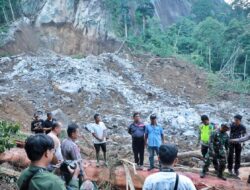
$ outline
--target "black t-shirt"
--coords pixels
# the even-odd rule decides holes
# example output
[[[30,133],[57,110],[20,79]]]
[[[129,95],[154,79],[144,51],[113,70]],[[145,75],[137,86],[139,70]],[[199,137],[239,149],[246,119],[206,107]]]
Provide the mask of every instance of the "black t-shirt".
[[[53,125],[56,121],[56,119],[52,118],[52,120],[50,120],[46,119],[44,123],[44,127],[47,128],[52,128]],[[46,134],[47,134],[52,130],[48,130],[47,132],[46,130]]]
[[[37,133],[43,133],[43,129],[42,128],[44,127],[44,121],[41,119],[37,120],[32,121],[31,126],[31,131]],[[34,130],[35,127],[40,127],[41,129],[38,129]]]
[[[245,136],[246,132],[246,128],[245,126],[241,124],[240,126],[236,126],[235,123],[232,123],[230,126],[230,139],[240,138],[244,136]]]

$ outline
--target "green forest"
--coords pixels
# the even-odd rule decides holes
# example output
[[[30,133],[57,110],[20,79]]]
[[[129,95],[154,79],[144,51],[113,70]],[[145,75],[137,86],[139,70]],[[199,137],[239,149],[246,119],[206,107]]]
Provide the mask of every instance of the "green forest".
[[[107,0],[106,5],[107,9],[112,13],[113,27],[117,35],[126,42],[133,52],[140,54],[149,54],[160,57],[175,56],[193,63],[211,72],[211,83],[218,81],[218,75],[212,75],[218,72],[223,73],[223,78],[230,81],[228,84],[228,90],[232,90],[242,92],[249,92],[250,87],[248,77],[250,73],[250,3],[246,0],[236,0],[232,5],[224,4],[218,6],[209,0],[198,0],[192,7],[191,15],[181,19],[176,23],[168,27],[163,28],[159,22],[154,16],[154,7],[150,0]],[[216,84],[218,88],[225,87],[225,80],[220,83]],[[136,9],[132,8],[136,5]],[[233,83],[231,79],[237,83]]]

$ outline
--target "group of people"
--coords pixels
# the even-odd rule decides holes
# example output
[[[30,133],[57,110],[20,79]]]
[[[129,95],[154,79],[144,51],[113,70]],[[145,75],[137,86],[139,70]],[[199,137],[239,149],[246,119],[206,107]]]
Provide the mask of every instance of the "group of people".
[[[61,132],[62,124],[55,119],[51,113],[48,113],[46,121],[41,120],[38,114],[34,114],[34,120],[31,124],[31,131],[36,133],[27,139],[25,146],[26,153],[31,162],[30,167],[23,171],[18,181],[18,185],[21,190],[28,189],[66,189],[79,189],[80,185],[82,189],[87,189],[86,186],[91,187],[88,189],[94,189],[93,184],[89,181],[84,181],[89,178],[84,171],[82,159],[79,148],[76,142],[79,136],[79,127],[75,124],[70,124],[67,129],[67,138],[60,142],[59,136]],[[172,144],[164,144],[164,137],[163,128],[157,122],[157,117],[154,113],[150,117],[150,122],[147,126],[141,121],[140,112],[133,113],[133,122],[128,128],[128,132],[132,137],[132,148],[135,162],[138,170],[142,170],[144,165],[144,151],[146,147],[149,154],[149,165],[148,172],[156,168],[154,159],[156,154],[158,158],[160,171],[147,177],[144,184],[143,189],[146,190],[166,189],[173,190],[195,190],[195,186],[190,179],[184,176],[176,174],[173,169],[178,160],[178,148]],[[201,177],[204,178],[212,160],[215,169],[219,178],[226,180],[223,173],[228,162],[228,171],[232,174],[234,154],[235,151],[235,157],[234,174],[239,175],[241,148],[241,142],[250,139],[250,135],[246,135],[246,128],[241,124],[242,116],[238,115],[234,116],[234,121],[231,125],[223,124],[219,127],[209,122],[208,116],[204,115],[201,118],[202,123],[199,127],[199,132],[198,145],[201,145],[201,150],[204,160],[204,165],[201,172]],[[100,164],[100,150],[102,150],[104,159],[104,165],[108,166],[106,152],[107,129],[99,114],[94,114],[94,123],[87,129],[92,133],[94,146],[96,152],[97,168]],[[77,162],[75,169],[68,167],[71,176],[70,180],[66,180],[66,187],[62,180],[51,172],[58,164],[69,160]],[[229,130],[231,135],[226,134]]]
[[[235,174],[237,176],[239,175],[239,171],[241,160],[241,156],[242,146],[240,143],[247,139],[245,136],[247,135],[246,131],[246,127],[241,123],[242,116],[238,114],[234,116],[234,121],[230,125],[226,124],[222,124],[219,128],[209,122],[208,116],[202,114],[201,119],[202,123],[199,127],[199,131],[198,146],[201,142],[201,152],[203,156],[204,160],[204,165],[202,169],[200,177],[204,178],[209,167],[212,160],[216,172],[219,178],[226,180],[223,174],[227,164],[228,171],[231,175]],[[229,130],[229,136],[228,132]]]

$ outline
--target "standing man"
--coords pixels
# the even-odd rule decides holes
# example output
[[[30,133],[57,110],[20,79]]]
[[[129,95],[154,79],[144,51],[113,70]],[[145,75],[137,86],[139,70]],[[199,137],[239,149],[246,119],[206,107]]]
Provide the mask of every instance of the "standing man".
[[[132,148],[133,150],[135,163],[136,163],[139,170],[143,169],[144,155],[145,141],[144,143],[145,126],[141,121],[139,112],[137,112],[133,114],[133,118],[134,122],[130,125],[128,129],[128,133],[132,136]]]
[[[159,153],[159,147],[164,143],[164,139],[163,130],[161,126],[157,124],[157,116],[154,114],[153,113],[150,117],[151,124],[150,124],[146,126],[145,135],[145,144],[148,148],[149,156],[150,168],[148,169],[149,171],[155,168],[154,165],[154,154],[155,152],[158,157]]]
[[[93,136],[93,141],[96,152],[96,159],[97,161],[96,166],[99,167],[99,156],[100,150],[101,148],[103,153],[105,164],[107,167],[106,152],[106,141],[107,129],[105,125],[101,120],[101,118],[99,114],[95,114],[94,117],[95,122],[92,127],[91,130],[91,132]]]
[[[83,177],[87,178],[84,171],[82,158],[80,152],[80,150],[76,143],[77,138],[78,140],[79,132],[78,125],[77,125],[74,123],[69,125],[67,130],[68,138],[63,140],[61,148],[62,149],[62,153],[64,160],[67,160],[76,161],[79,163],[80,167],[80,179],[84,180],[83,179]]]
[[[227,179],[223,176],[223,173],[226,167],[226,159],[228,150],[229,142],[229,137],[227,133],[226,133],[229,129],[229,128],[226,124],[222,124],[220,129],[216,131],[214,131],[211,135],[209,144],[209,148],[208,152],[205,157],[205,163],[202,169],[200,177],[203,178],[205,177],[206,173],[207,172],[210,165],[211,160],[213,160],[214,166],[216,169],[217,167],[217,175],[220,179],[225,180]]]
[[[205,158],[205,154],[206,155],[208,151],[209,139],[211,134],[214,130],[214,126],[210,124],[209,119],[207,115],[202,115],[201,118],[202,123],[199,127],[199,132],[198,141],[197,145],[199,145],[201,141],[201,151],[203,158]]]
[[[34,113],[34,118],[31,124],[31,132],[35,133],[36,134],[40,133],[44,133],[44,122],[41,118],[40,120],[38,113]]]
[[[46,133],[47,134],[51,131],[53,124],[53,123],[57,122],[56,121],[55,117],[54,119],[51,112],[50,112],[48,113],[47,114],[47,118],[44,123],[44,130]]]
[[[147,177],[145,181],[143,186],[143,190],[196,190],[196,189],[193,183],[188,177],[181,175],[177,174],[174,170],[174,165],[176,165],[178,161],[177,154],[178,154],[178,150],[176,146],[172,144],[164,144],[166,145],[161,145],[159,149],[159,158],[162,164],[162,169],[161,167],[160,172],[158,172]]]
[[[233,174],[232,170],[233,168],[234,154],[235,152],[235,158],[234,171],[235,175],[239,176],[239,171],[241,160],[241,153],[242,147],[240,143],[236,142],[230,142],[229,148],[228,165],[228,170],[230,174]],[[242,116],[238,114],[234,116],[234,122],[231,124],[230,129],[230,139],[240,138],[245,136],[246,134],[246,128],[245,126],[241,124]]]
[[[61,143],[59,138],[57,137],[59,136],[61,132],[62,124],[60,122],[57,122],[53,123],[51,132],[47,134],[49,135],[47,136],[49,136],[53,139],[54,143],[55,155],[58,162],[62,162],[63,160],[63,158],[61,148]]]

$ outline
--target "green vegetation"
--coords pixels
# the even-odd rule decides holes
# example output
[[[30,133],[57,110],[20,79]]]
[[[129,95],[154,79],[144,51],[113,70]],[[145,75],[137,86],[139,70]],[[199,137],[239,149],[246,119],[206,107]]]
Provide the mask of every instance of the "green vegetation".
[[[20,125],[15,123],[11,123],[6,121],[0,121],[0,153],[4,152],[7,149],[9,149],[15,146],[15,139],[17,134],[20,129]]]
[[[167,28],[163,28],[159,22],[154,16],[154,7],[150,0],[134,0],[133,3],[129,0],[108,0],[107,8],[110,10],[113,16],[113,22],[115,32],[123,39],[134,53],[140,53],[163,57],[175,55],[175,56],[184,58],[204,68],[212,73],[219,73],[216,77],[222,77],[223,79],[214,81],[219,81],[224,85],[215,84],[210,86],[213,88],[245,93],[249,93],[249,80],[246,80],[250,74],[250,21],[249,16],[250,5],[249,1],[243,0],[236,0],[233,4],[233,6],[208,0],[199,0],[193,5],[190,17],[184,18]],[[211,83],[213,80],[208,79]],[[231,82],[227,83],[228,79]]]
[[[10,24],[9,23],[16,20],[21,15],[20,8],[20,1],[22,0],[0,0],[0,25],[6,24]]]

